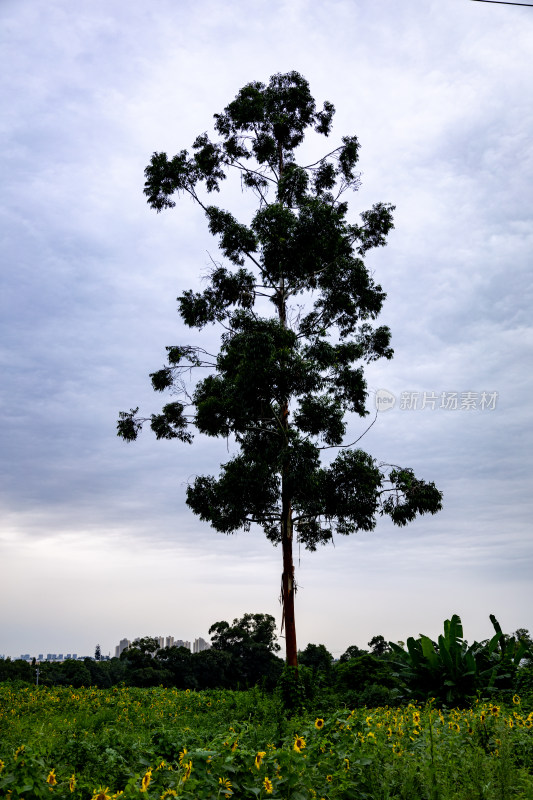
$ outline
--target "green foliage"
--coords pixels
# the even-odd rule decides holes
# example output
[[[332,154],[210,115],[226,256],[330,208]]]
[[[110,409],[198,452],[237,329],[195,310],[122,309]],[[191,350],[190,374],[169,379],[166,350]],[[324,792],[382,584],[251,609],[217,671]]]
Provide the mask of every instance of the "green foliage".
[[[302,712],[308,702],[312,697],[313,692],[312,687],[312,672],[301,665],[297,668],[289,665],[285,665],[279,677],[276,689],[277,696],[279,697],[284,712],[290,716]]]
[[[235,619],[231,626],[225,621],[215,623],[209,628],[213,650],[230,655],[231,663],[232,684],[242,688],[254,685],[260,680],[263,686],[273,688],[281,669],[281,661],[274,655],[281,648],[276,640],[275,627],[275,618],[267,614],[246,614],[240,619]]]
[[[199,516],[226,534],[257,521],[272,539],[280,538],[280,483],[291,496],[299,538],[309,548],[330,540],[334,527],[343,534],[374,528],[376,512],[388,513],[400,525],[422,513],[438,511],[442,498],[433,485],[416,479],[410,469],[393,469],[388,477],[361,451],[346,451],[326,469],[319,464],[320,445],[309,442],[309,435],[334,447],[342,443],[345,427],[343,416],[347,410],[365,416],[366,383],[356,361],[392,356],[387,328],[372,329],[367,320],[376,318],[386,295],[372,279],[359,257],[372,247],[382,246],[392,225],[392,207],[382,203],[362,214],[360,226],[346,222],[347,205],[337,198],[348,188],[357,188],[358,141],[353,135],[313,165],[298,167],[294,154],[308,127],[328,136],[335,107],[327,101],[318,113],[306,80],[296,72],[273,76],[268,86],[255,82],[247,85],[215,120],[220,141],[211,143],[206,133],[196,138],[191,158],[185,150],[169,161],[165,154],[155,154],[146,170],[145,194],[155,210],[173,206],[172,194],[186,191],[200,204],[226,258],[241,269],[233,272],[221,266],[213,270],[209,287],[200,295],[187,291],[179,300],[179,311],[187,325],[199,328],[216,320],[227,325],[219,355],[212,363],[199,359],[195,348],[167,348],[180,351],[179,363],[170,354],[169,365],[151,376],[155,389],[179,388],[182,371],[210,363],[216,372],[198,383],[192,401],[193,415],[185,414],[185,405],[174,402],[150,419],[157,437],[193,440],[185,427],[194,424],[200,432],[213,436],[234,435],[242,453],[224,466],[220,479],[200,477],[189,488],[186,501]],[[202,182],[209,193],[217,190],[231,167],[241,173],[245,185],[257,193],[261,204],[249,227],[237,222],[229,212],[204,204],[198,191]],[[293,296],[312,291],[317,295],[309,313],[288,325],[288,303]],[[128,441],[136,437],[142,423],[134,410],[120,415],[119,434]],[[278,319],[262,318],[252,311],[257,297],[266,294],[278,310]],[[283,425],[280,412],[291,398],[296,405],[289,426]],[[341,340],[334,345],[326,341],[337,327]],[[381,501],[388,481],[392,493]],[[246,258],[253,270],[242,268]]]
[[[97,797],[154,800],[177,797],[187,800],[221,800],[228,797],[309,800],[316,797],[331,800],[453,800],[530,798],[533,794],[533,713],[517,696],[510,706],[482,703],[446,711],[429,704],[352,709],[333,708],[329,713],[302,710],[280,719],[276,700],[255,689],[245,692],[181,692],[177,690],[116,688],[112,690],[26,689],[17,691],[0,685],[0,797],[12,800],[36,798],[87,800]]]
[[[368,643],[368,645],[371,649],[372,654],[378,656],[383,656],[391,652],[391,648],[382,635],[375,635]]]
[[[350,660],[366,654],[368,652],[355,645],[350,645],[347,649],[339,658],[339,663],[344,663]]]
[[[489,615],[496,632],[490,641],[469,645],[463,638],[462,624],[458,615],[454,615],[444,623],[444,635],[440,635],[437,642],[433,642],[429,637],[422,635],[416,640],[412,637],[407,638],[407,651],[394,643],[390,643],[397,665],[399,677],[403,681],[410,696],[422,699],[433,697],[439,701],[451,704],[467,701],[479,692],[487,693],[495,690],[512,688],[519,664],[527,649],[526,643],[504,635],[494,615]]]
[[[333,657],[323,644],[317,645],[309,643],[304,650],[299,653],[299,663],[311,669],[314,675],[322,672],[325,679],[330,675],[332,668]]]

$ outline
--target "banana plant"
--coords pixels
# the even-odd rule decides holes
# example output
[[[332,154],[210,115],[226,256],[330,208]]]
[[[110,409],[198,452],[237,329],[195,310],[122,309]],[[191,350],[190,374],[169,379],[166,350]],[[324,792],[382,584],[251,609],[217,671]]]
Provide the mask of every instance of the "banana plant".
[[[394,656],[394,663],[397,675],[405,685],[407,693],[414,699],[425,699],[432,697],[447,704],[456,704],[474,696],[479,691],[492,691],[498,688],[504,688],[514,677],[517,668],[528,647],[523,641],[517,642],[514,637],[506,637],[494,615],[489,615],[495,631],[491,639],[481,643],[476,641],[470,645],[463,637],[463,629],[460,617],[456,614],[444,622],[444,633],[439,636],[436,643],[422,633],[418,639],[409,636],[406,650],[394,643],[390,643]]]

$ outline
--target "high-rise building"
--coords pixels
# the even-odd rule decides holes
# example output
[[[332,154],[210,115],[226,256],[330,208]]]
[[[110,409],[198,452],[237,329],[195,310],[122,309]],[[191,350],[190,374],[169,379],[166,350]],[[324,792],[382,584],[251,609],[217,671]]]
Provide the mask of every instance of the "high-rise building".
[[[201,637],[196,639],[195,640],[193,646],[193,653],[198,653],[206,650],[211,648],[211,644],[207,642]]]
[[[115,657],[120,657],[121,653],[129,647],[131,643],[128,639],[125,638],[120,641],[119,645],[116,646],[115,651]]]

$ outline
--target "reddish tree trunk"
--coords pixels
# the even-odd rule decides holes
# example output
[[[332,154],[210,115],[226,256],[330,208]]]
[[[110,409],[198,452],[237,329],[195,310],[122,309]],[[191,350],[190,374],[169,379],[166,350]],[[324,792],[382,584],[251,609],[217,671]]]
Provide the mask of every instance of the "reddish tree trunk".
[[[282,531],[283,567],[282,582],[283,624],[285,632],[286,646],[286,665],[297,667],[297,652],[295,618],[294,600],[295,592],[294,567],[292,549],[293,538],[292,523],[292,512],[290,501],[283,502]]]

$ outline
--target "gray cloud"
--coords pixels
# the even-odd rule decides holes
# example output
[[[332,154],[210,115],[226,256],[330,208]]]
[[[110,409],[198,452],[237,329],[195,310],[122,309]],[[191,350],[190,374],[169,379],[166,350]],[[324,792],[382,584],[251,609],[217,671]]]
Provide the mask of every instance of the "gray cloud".
[[[360,444],[379,460],[410,465],[445,491],[445,511],[398,532],[382,521],[375,532],[301,558],[298,642],[322,641],[337,652],[378,632],[396,640],[418,632],[438,633],[443,617],[460,612],[479,637],[493,611],[509,629],[532,626],[530,585],[531,359],[531,141],[533,125],[527,70],[533,37],[532,11],[465,2],[362,2],[257,2],[251,19],[242,4],[180,3],[94,2],[74,12],[66,0],[53,0],[44,7],[25,1],[3,4],[2,158],[5,190],[0,210],[3,262],[0,308],[2,540],[10,580],[1,580],[4,599],[18,598],[18,615],[0,631],[0,653],[68,647],[89,653],[98,638],[106,652],[120,637],[160,631],[194,637],[219,618],[231,618],[251,609],[280,614],[276,604],[280,555],[257,534],[225,538],[195,520],[184,504],[184,485],[196,473],[214,473],[227,456],[226,443],[201,439],[191,448],[153,441],[149,435],[130,447],[115,438],[117,411],[138,405],[149,414],[161,401],[150,390],[148,374],[163,363],[165,345],[195,338],[177,319],[175,296],[198,281],[217,251],[197,210],[184,200],[172,212],[156,215],[146,207],[142,193],[143,171],[152,151],[186,148],[245,82],[296,67],[308,78],[317,100],[331,99],[338,109],[334,136],[355,132],[361,139],[362,190],[349,201],[353,215],[381,199],[397,204],[396,228],[386,249],[367,259],[388,294],[382,321],[392,326],[395,360],[368,368],[369,409],[377,388],[400,392],[498,391],[497,407],[493,411],[393,410],[382,414]],[[222,205],[241,204],[245,217],[251,209],[237,187],[229,188]],[[355,439],[373,418],[349,422]],[[157,575],[138,593],[144,569]],[[209,330],[203,339],[215,348],[218,332]],[[192,627],[178,612],[186,599]],[[101,588],[94,618],[94,584]]]

